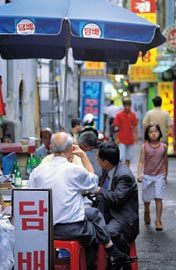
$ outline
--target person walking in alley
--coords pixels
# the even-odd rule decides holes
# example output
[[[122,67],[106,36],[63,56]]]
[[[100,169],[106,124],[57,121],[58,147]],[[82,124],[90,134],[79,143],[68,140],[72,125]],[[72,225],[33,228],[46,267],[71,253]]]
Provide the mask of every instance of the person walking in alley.
[[[148,111],[144,117],[143,122],[144,131],[149,124],[156,123],[159,125],[162,133],[162,137],[161,140],[166,144],[168,144],[168,134],[170,134],[173,138],[173,121],[167,111],[162,110],[161,105],[162,107],[162,98],[159,96],[155,96],[152,100],[154,107],[153,109]]]
[[[128,98],[124,98],[123,100],[123,104],[124,110],[118,113],[117,113],[113,122],[113,125],[118,128],[116,142],[119,146],[120,152],[120,160],[124,162],[129,168],[130,164],[131,159],[132,160],[134,144],[137,140],[137,128],[138,120],[135,113],[131,111],[131,100]]]
[[[144,139],[145,141],[141,148],[140,158],[138,163],[138,167],[137,178],[138,182],[142,182],[142,197],[144,204],[144,220],[146,224],[150,224],[151,220],[150,215],[150,204],[151,200],[155,199],[156,209],[156,217],[155,226],[156,230],[162,230],[163,228],[161,219],[162,213],[163,205],[162,201],[165,193],[165,179],[167,176],[168,165],[167,154],[167,145],[161,142],[162,134],[159,124],[151,124],[146,127]]]
[[[114,104],[114,100],[110,100],[110,105],[108,106],[106,111],[108,116],[109,124],[109,136],[112,141],[114,141],[114,137],[116,132],[115,131],[113,123],[115,117],[117,113],[123,110],[123,106],[121,105],[122,106],[117,106]]]

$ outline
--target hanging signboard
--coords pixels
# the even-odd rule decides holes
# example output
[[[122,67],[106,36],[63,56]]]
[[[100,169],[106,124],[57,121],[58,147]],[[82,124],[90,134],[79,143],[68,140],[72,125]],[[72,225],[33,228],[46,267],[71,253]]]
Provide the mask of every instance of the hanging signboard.
[[[157,24],[157,20],[156,13],[142,13],[138,14],[135,14],[149,21],[154,24]]]
[[[150,50],[148,50],[144,57],[140,52],[137,62],[135,64],[130,66],[129,79],[129,81],[134,83],[137,82],[156,82],[157,80],[157,74],[154,74],[153,70],[155,67],[157,63],[157,49],[155,48]],[[156,24],[156,4],[154,0],[148,0],[150,1],[144,0],[131,0],[131,11],[135,13],[139,16],[151,22],[152,23]]]
[[[15,232],[14,256],[15,260],[15,265],[14,270],[49,270],[53,269],[52,256],[52,249],[53,251],[52,242],[52,235],[51,235],[53,224],[52,226],[51,206],[52,208],[51,197],[51,190],[27,189],[13,189],[12,192],[13,209],[13,213]]]
[[[97,62],[89,61],[85,61],[83,67],[83,69],[86,69],[91,70],[89,69],[93,70],[91,69],[96,70],[104,70],[105,68],[105,63],[103,62]]]
[[[94,79],[84,78],[81,80],[81,84],[80,103],[80,115],[82,119],[87,113],[91,113],[94,115],[95,121],[95,125],[98,130],[103,130],[103,86],[104,88],[103,78],[102,80],[98,79]]]
[[[131,11],[135,13],[154,13],[156,10],[156,1],[152,0],[131,0]]]
[[[174,119],[176,119],[176,82],[174,82]],[[176,121],[174,121],[174,131],[173,129],[174,133],[173,131],[174,135],[174,143],[175,141],[174,146],[174,154],[176,157]]]
[[[148,65],[156,65],[157,50],[155,49],[156,48],[152,49],[148,51],[147,52],[142,58],[142,53],[139,53],[138,59],[136,63],[137,64],[131,65],[133,66],[137,66],[148,67]]]
[[[106,64],[103,62],[96,62],[88,61],[84,61],[84,63],[81,69],[81,75],[84,76],[104,76],[106,72]]]
[[[164,32],[166,39],[166,45],[167,49],[173,52],[176,52],[176,27],[174,24],[174,26],[167,28]]]
[[[157,82],[157,73],[154,73],[153,70],[155,66],[151,65],[145,66],[131,65],[129,69],[129,80],[131,83],[140,82]]]
[[[171,118],[174,119],[174,86],[173,82],[159,82],[158,85],[158,95],[162,97],[163,102],[162,103],[162,109],[168,112]],[[168,153],[169,155],[173,155],[174,153],[173,139],[170,135],[168,138]]]
[[[169,112],[170,117],[173,119],[174,108],[173,105],[173,82],[158,82],[158,95],[160,95],[161,96],[163,101],[162,104],[162,108],[168,112]]]

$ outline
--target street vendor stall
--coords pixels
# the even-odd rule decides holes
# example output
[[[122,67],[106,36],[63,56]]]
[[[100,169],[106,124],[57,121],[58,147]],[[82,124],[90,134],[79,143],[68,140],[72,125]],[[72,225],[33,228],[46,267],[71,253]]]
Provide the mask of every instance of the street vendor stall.
[[[12,152],[16,154],[17,162],[19,164],[21,171],[21,173],[24,177],[26,174],[25,168],[28,155],[35,153],[35,141],[24,141],[26,142],[12,143],[1,143],[0,146],[0,152],[2,157],[1,160],[1,166],[3,165],[4,168],[3,168],[1,167],[4,174],[6,174],[6,170],[8,169],[8,161],[3,163],[2,165],[3,157],[4,157],[10,153],[12,153]],[[10,159],[9,157],[9,161],[10,163]],[[4,172],[3,170],[4,169]]]

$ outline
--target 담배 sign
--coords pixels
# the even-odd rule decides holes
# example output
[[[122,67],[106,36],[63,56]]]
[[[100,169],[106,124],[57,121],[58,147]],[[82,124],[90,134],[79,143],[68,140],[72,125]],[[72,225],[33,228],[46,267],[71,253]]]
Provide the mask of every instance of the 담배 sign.
[[[49,189],[44,190],[36,189],[14,189],[12,194],[13,206],[13,212],[15,231],[15,241],[14,250],[15,266],[14,270],[48,270],[53,269],[52,258],[52,234],[51,236],[52,228],[51,209],[52,205],[51,196],[51,190]]]
[[[103,80],[97,80],[87,79],[83,79],[81,83],[81,98],[80,102],[81,112],[81,118],[83,118],[87,113],[91,113],[94,115],[95,121],[95,125],[98,130],[103,130]]]

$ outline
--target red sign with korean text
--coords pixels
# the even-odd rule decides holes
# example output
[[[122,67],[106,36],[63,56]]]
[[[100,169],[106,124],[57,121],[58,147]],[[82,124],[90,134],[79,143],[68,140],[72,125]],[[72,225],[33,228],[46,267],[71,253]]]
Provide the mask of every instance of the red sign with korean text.
[[[155,13],[156,11],[156,1],[154,0],[131,0],[131,11],[135,13]]]

